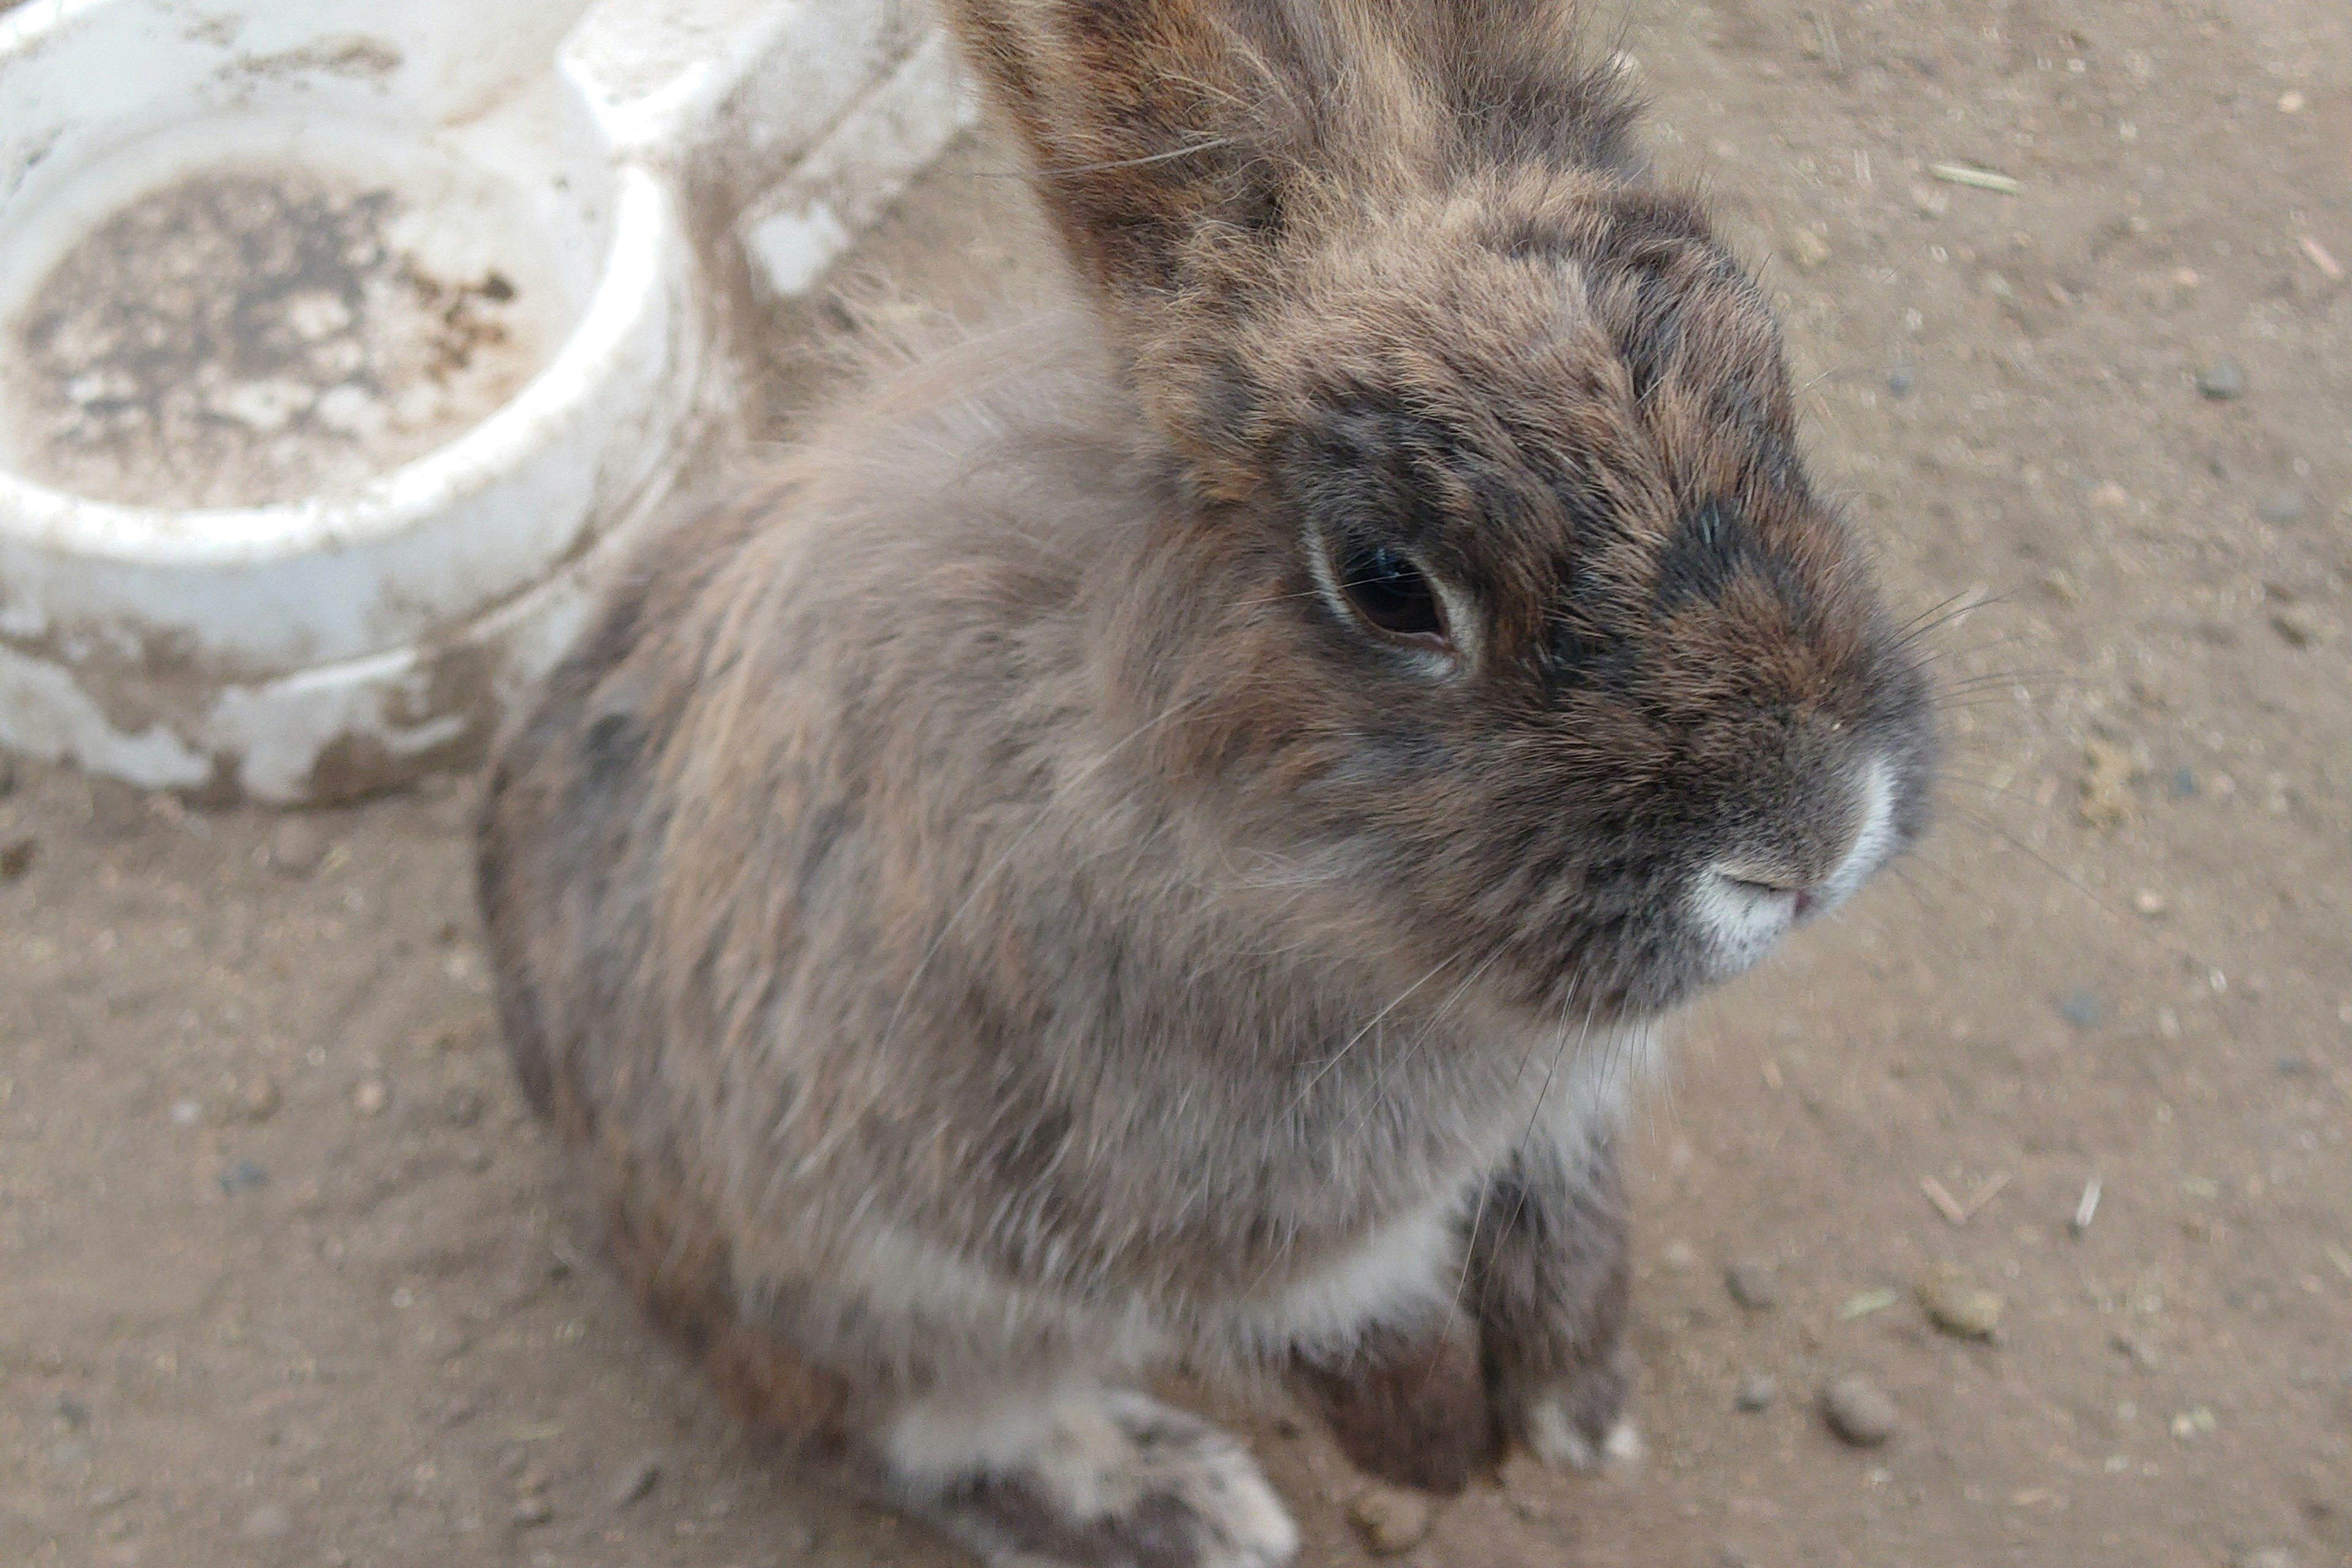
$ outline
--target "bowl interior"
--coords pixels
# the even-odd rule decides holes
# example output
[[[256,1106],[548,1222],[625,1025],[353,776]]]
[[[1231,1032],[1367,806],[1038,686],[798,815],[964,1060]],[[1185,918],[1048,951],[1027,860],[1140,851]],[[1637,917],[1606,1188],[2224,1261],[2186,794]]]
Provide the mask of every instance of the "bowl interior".
[[[189,28],[179,7],[149,0],[104,0],[65,14],[46,37],[16,40],[0,25],[0,467],[42,485],[100,500],[172,510],[244,507],[337,496],[455,440],[506,403],[550,360],[585,310],[608,245],[609,174],[589,121],[553,68],[556,43],[583,5],[464,6],[405,0],[373,31],[340,31],[337,0],[287,0],[270,35],[247,26]]]

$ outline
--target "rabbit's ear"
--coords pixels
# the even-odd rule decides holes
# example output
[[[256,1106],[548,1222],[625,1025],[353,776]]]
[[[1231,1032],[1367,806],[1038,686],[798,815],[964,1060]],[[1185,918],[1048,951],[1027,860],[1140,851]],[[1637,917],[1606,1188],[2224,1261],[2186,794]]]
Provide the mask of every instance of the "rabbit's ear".
[[[946,0],[945,8],[971,61],[1036,162],[1038,188],[1066,242],[1117,303],[1137,303],[1176,289],[1233,281],[1265,254],[1289,213],[1314,192],[1348,184],[1363,159],[1391,153],[1433,121],[1435,108],[1381,5],[1367,0]]]

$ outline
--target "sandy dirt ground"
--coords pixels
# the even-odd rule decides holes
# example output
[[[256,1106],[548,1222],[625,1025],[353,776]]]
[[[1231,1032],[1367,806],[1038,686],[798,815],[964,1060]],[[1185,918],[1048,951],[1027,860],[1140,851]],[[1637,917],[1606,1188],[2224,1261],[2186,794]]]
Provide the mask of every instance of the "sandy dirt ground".
[[[1561,1479],[1525,1463],[1437,1510],[1420,1568],[2352,1564],[2352,9],[2331,0],[1654,0],[1621,40],[1658,102],[1652,134],[1666,168],[1703,184],[1784,310],[1823,481],[1845,499],[1906,611],[1956,610],[1934,634],[1949,694],[1943,821],[1924,851],[1759,973],[1694,1008],[1637,1122],[1639,1415],[1654,1451],[1631,1478]],[[0,1563],[37,1564],[947,1568],[955,1559],[907,1527],[800,1486],[746,1445],[641,1328],[569,1226],[551,1146],[522,1112],[496,1045],[467,878],[472,780],[301,818],[197,810],[24,764],[0,805]],[[921,182],[865,258],[918,296],[955,302],[1022,284],[1030,219],[1002,150],[973,142]],[[1213,1391],[1302,1514],[1308,1565],[1365,1563],[1347,1517],[1360,1483],[1270,1395]],[[1890,1442],[1857,1450],[1825,1428],[1819,1391],[1846,1373],[1874,1379],[1900,1413]],[[1933,1326],[1916,1289],[1938,1264],[2001,1300],[1993,1338],[1964,1341]],[[2014,195],[1938,179],[1937,163],[2013,176]],[[2092,1179],[2103,1197],[2082,1235],[2069,1222]],[[782,364],[806,322],[775,322]]]

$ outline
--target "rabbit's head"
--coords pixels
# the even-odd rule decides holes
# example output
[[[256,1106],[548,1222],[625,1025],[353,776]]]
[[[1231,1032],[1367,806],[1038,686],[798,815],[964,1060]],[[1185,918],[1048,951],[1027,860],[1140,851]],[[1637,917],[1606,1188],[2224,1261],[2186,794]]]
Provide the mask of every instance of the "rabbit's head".
[[[1038,190],[1097,293],[1169,473],[1167,514],[1141,532],[1097,627],[1160,775],[1204,801],[1240,864],[1255,855],[1393,963],[1458,963],[1508,1004],[1600,1018],[1653,1011],[1752,963],[1793,924],[1836,903],[1923,826],[1932,740],[1927,682],[1843,521],[1807,480],[1778,332],[1764,300],[1692,200],[1645,183],[1624,140],[1633,112],[1613,78],[1579,67],[1566,7],[1534,0],[999,0],[958,10],[958,26],[1039,165]]]

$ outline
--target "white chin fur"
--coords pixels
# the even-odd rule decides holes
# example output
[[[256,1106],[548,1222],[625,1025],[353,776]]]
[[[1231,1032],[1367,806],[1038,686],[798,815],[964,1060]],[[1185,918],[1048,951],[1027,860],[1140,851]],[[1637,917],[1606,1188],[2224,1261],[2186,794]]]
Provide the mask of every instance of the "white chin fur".
[[[1697,877],[1689,894],[1689,917],[1706,940],[1714,978],[1724,979],[1741,973],[1766,956],[1796,921],[1798,899],[1795,890],[1762,885],[1717,868]],[[1817,911],[1824,912],[1843,901],[1886,859],[1895,844],[1893,769],[1884,758],[1873,758],[1860,776],[1862,822],[1844,857],[1815,891]]]
[[[1700,875],[1690,892],[1690,918],[1706,941],[1709,970],[1715,978],[1725,979],[1745,971],[1767,955],[1795,921],[1797,896],[1793,891],[1765,887],[1714,870]]]

